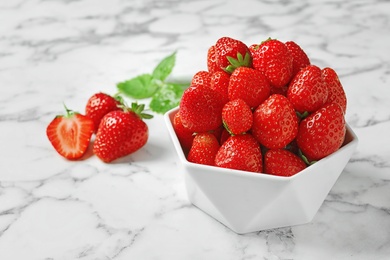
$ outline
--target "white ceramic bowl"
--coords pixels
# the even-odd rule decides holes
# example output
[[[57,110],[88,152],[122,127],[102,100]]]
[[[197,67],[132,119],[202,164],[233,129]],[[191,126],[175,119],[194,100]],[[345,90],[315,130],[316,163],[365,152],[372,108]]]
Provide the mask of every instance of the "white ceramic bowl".
[[[343,146],[336,152],[322,159],[294,176],[288,177],[276,176],[222,168],[192,163],[187,161],[172,125],[173,119],[179,108],[175,108],[167,112],[164,117],[171,138],[183,168],[185,183],[189,199],[193,204],[231,229],[240,234],[268,229],[307,223],[311,221],[320,207],[349,160],[358,143],[358,138],[347,124],[346,140]]]

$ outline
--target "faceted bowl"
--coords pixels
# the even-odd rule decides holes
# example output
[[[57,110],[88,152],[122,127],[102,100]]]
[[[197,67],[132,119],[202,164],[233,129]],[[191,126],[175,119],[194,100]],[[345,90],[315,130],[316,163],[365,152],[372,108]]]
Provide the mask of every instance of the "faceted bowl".
[[[187,160],[172,125],[174,115],[179,111],[177,107],[165,113],[164,117],[171,139],[179,158],[189,200],[194,205],[231,229],[235,232],[240,234],[269,229],[308,223],[312,220],[351,157],[358,143],[358,138],[348,125],[344,144],[338,151],[322,159],[291,177],[283,177],[222,168],[192,163]]]

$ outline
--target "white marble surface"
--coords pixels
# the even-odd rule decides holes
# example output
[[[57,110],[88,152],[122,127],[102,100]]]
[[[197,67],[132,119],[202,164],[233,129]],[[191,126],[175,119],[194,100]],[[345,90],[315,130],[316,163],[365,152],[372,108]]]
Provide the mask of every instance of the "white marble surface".
[[[351,259],[388,259],[390,252],[390,51],[390,1],[357,1],[264,1],[246,0],[192,1],[112,0],[108,1],[78,0],[14,0],[0,2],[0,260],[125,259]],[[45,127],[55,115],[62,112],[62,103],[73,109],[82,111],[87,98],[97,91],[114,93],[117,82],[151,70],[161,58],[177,50],[177,63],[171,77],[189,79],[195,72],[206,68],[205,57],[207,48],[223,35],[237,38],[249,44],[259,42],[269,36],[283,40],[294,40],[304,48],[314,63],[322,67],[331,66],[338,72],[348,97],[347,121],[360,139],[358,148],[313,220],[308,224],[238,235],[189,204],[175,153],[161,115],[149,121],[150,138],[146,146],[137,153],[111,164],[104,164],[94,156],[79,162],[67,162],[54,152],[45,135]]]

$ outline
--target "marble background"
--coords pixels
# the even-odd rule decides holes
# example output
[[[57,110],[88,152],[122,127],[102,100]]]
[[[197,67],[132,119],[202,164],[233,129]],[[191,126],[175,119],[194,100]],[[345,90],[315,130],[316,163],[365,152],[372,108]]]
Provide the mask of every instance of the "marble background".
[[[199,0],[184,1],[122,0],[101,1],[83,0],[12,0],[0,2],[0,260],[121,259],[339,259],[387,259],[390,254],[390,81],[390,2],[378,0],[311,1]],[[270,36],[284,41],[294,40],[304,48],[313,63],[321,67],[330,66],[337,71],[348,97],[347,121],[359,138],[358,148],[313,220],[308,224],[238,235],[193,206],[188,201],[177,157],[160,114],[149,120],[150,138],[147,145],[139,152],[110,164],[104,164],[94,156],[78,162],[68,162],[55,153],[44,134],[46,126],[56,114],[62,113],[64,102],[71,109],[83,111],[86,100],[95,92],[115,93],[117,82],[151,70],[163,58],[177,49],[177,62],[171,78],[188,80],[196,71],[206,69],[206,51],[222,35],[237,38],[248,44],[257,43]]]

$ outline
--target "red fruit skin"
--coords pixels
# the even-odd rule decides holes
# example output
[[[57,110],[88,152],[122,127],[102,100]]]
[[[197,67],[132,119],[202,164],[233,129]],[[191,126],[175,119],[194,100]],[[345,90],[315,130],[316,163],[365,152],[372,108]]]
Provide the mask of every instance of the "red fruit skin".
[[[259,45],[254,44],[249,47],[249,49],[252,55],[252,59],[253,67],[263,73],[267,78],[272,86],[277,87],[282,87],[288,84],[292,77],[293,69],[293,58],[291,54],[284,43],[278,40],[274,39],[270,39],[263,42]]]
[[[174,116],[173,121],[173,127],[176,134],[178,138],[183,150],[185,154],[187,154],[191,147],[195,134],[191,131],[184,127],[181,121],[180,114],[178,111]]]
[[[249,134],[230,136],[221,146],[217,153],[215,160],[215,165],[219,167],[240,170],[261,173],[263,169],[262,156],[261,150],[259,144],[253,136]]]
[[[231,101],[230,101],[224,105],[222,112],[222,118],[223,124],[230,134],[235,135],[242,134],[250,130],[252,126],[253,122],[253,116],[251,108],[241,99],[236,99]]]
[[[298,112],[302,113],[306,111],[310,113],[315,111],[324,105],[328,97],[328,89],[323,80],[322,77],[321,69],[314,65],[309,65],[299,71],[292,80],[289,85],[287,92],[287,96],[290,101]]]
[[[251,68],[243,67],[239,67],[231,74],[229,83],[228,92],[229,98],[230,100],[241,99],[245,101],[251,108],[255,108],[268,98],[270,94],[270,86],[268,81],[264,75],[259,71]]]
[[[87,102],[85,109],[85,115],[93,120],[94,124],[94,132],[96,133],[98,129],[101,120],[108,112],[116,110],[120,110],[119,105],[121,105],[121,103],[113,97],[105,93],[99,92],[90,97]]]
[[[293,41],[289,41],[285,43],[285,44],[287,48],[290,52],[292,56],[293,60],[293,68],[292,77],[293,77],[303,68],[309,65],[310,65],[310,60],[307,55],[304,51],[298,44]]]
[[[195,73],[191,81],[191,85],[194,86],[205,85],[203,86],[210,87],[211,79],[211,73],[210,73],[207,71],[197,71],[199,72]]]
[[[179,107],[179,112],[181,117],[182,125],[191,131],[197,133],[210,131],[215,129],[222,125],[222,116],[221,114],[223,105],[224,105],[221,97],[218,92],[215,91],[208,87],[200,85],[201,86],[191,86],[185,90],[182,96]]]
[[[346,94],[337,74],[332,68],[327,67],[327,68],[322,69],[322,74],[323,80],[325,84],[328,88],[328,95],[327,99],[325,103],[327,104],[332,103],[336,103],[340,105],[343,110],[344,114],[346,113],[347,105],[347,99]]]
[[[220,138],[220,143],[221,145],[228,140],[228,138],[232,135],[224,128],[223,128]]]
[[[219,143],[216,137],[211,133],[206,132],[204,133],[198,133],[195,137],[192,145],[187,157],[187,160],[191,162],[201,164],[213,166],[215,165],[215,157],[220,147]]]
[[[215,45],[215,49],[216,61],[217,65],[220,69],[229,73],[233,72],[235,68],[229,68],[230,65],[232,65],[228,58],[229,57],[236,59],[238,59],[238,54],[240,54],[244,57],[249,54],[249,60],[247,64],[242,64],[242,66],[251,67],[252,61],[251,55],[249,49],[247,45],[241,41],[228,37],[222,37],[217,40]]]
[[[210,133],[214,135],[218,141],[220,141],[222,133],[224,129],[223,125],[221,125],[215,129],[211,131],[207,131]]]
[[[286,86],[279,88],[271,86],[270,95],[275,94],[280,94],[284,96],[288,96],[287,95],[288,86]]]
[[[296,137],[298,130],[298,118],[293,107],[289,101],[285,96],[278,94],[272,95],[257,108],[253,114],[254,118],[253,122],[252,131],[253,136],[263,145],[270,149],[276,149],[283,148],[288,144]]]
[[[218,71],[222,71],[217,64],[216,57],[215,48],[214,44],[213,46],[210,46],[207,53],[207,65],[208,71],[212,74]]]
[[[62,156],[67,159],[72,160],[76,160],[81,158],[86,152],[90,143],[90,140],[94,130],[94,123],[92,119],[81,114],[76,113],[70,116],[64,116],[60,115],[55,117],[49,124],[46,129],[46,134],[50,142],[56,151]]]
[[[324,105],[324,106],[303,120],[301,121],[296,141],[299,148],[306,157],[311,161],[319,160],[333,153],[339,149],[343,143],[346,131],[346,127],[343,110],[339,105],[335,103]]]
[[[264,158],[264,172],[268,174],[279,176],[283,176],[287,177],[292,176],[306,168],[305,162],[299,157],[293,153],[287,150],[281,149],[272,149],[274,150],[269,150],[265,153]]]
[[[223,71],[218,71],[214,73],[211,76],[210,88],[218,92],[221,96],[223,103],[227,103],[229,100],[228,91],[230,76],[231,75]]]
[[[138,115],[131,111],[116,110],[118,111],[111,111],[103,117],[99,127],[93,147],[93,152],[104,162],[108,163],[133,153],[143,147],[147,143],[148,137],[148,127],[146,124]]]

